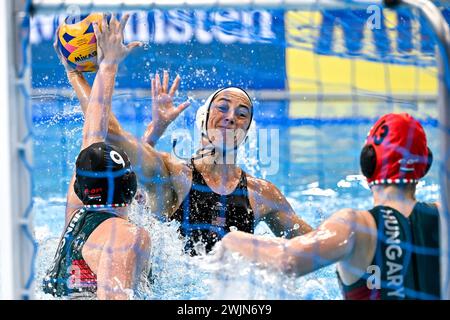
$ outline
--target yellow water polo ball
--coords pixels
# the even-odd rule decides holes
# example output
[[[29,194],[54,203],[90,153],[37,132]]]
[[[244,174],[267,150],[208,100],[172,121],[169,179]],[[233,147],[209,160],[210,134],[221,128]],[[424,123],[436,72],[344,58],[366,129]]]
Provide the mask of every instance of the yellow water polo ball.
[[[57,34],[58,44],[61,53],[71,67],[82,72],[92,72],[97,70],[97,43],[92,23],[97,22],[100,28],[103,17],[103,13],[92,13],[90,14],[81,16],[76,19],[72,17],[67,17],[61,25]],[[108,21],[110,17],[108,14]]]

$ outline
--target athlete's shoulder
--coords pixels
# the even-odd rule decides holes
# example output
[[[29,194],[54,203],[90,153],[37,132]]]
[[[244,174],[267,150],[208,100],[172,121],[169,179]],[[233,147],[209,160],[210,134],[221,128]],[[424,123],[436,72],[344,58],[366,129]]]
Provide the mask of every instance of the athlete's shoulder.
[[[159,152],[161,158],[166,165],[171,164],[177,164],[181,162],[177,160],[179,159],[177,158],[170,153],[166,152]]]
[[[247,189],[249,190],[249,194],[250,198],[255,200],[258,202],[263,201],[262,203],[267,203],[267,201],[262,200],[267,200],[271,203],[285,204],[287,201],[285,197],[282,193],[274,184],[267,180],[253,177],[251,176],[247,176]]]
[[[350,222],[354,222],[357,221],[359,211],[355,210],[351,208],[343,208],[333,213],[328,220],[338,220],[345,221],[346,223]]]
[[[189,163],[183,160],[181,160],[172,154],[170,153],[165,152],[161,152],[161,158],[163,161],[171,176],[176,176],[184,174],[184,175],[189,174],[192,170],[189,165]]]
[[[257,178],[248,174],[246,174],[247,180],[247,184],[248,188],[252,190],[260,193],[264,193],[269,192],[278,191],[278,189],[274,184],[267,180],[259,178]]]
[[[352,224],[356,231],[360,231],[364,232],[367,227],[371,227],[376,226],[372,216],[369,211],[363,210],[358,210],[351,208],[345,208],[339,210],[332,214],[328,220],[338,220],[344,223],[348,224],[348,223]]]

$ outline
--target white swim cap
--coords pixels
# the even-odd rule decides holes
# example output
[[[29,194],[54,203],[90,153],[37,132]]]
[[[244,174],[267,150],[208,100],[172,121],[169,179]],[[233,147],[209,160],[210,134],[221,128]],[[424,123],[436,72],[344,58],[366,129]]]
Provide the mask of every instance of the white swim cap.
[[[208,97],[203,105],[197,110],[196,117],[196,125],[202,136],[207,138],[209,140],[207,132],[207,125],[210,107],[212,102],[217,95],[221,92],[225,91],[229,91],[237,93],[242,93],[247,96],[252,106],[251,111],[251,121],[249,126],[244,136],[239,140],[238,147],[246,141],[247,137],[256,137],[256,124],[253,116],[254,112],[253,104],[251,99],[247,92],[239,87],[227,87],[217,90]]]

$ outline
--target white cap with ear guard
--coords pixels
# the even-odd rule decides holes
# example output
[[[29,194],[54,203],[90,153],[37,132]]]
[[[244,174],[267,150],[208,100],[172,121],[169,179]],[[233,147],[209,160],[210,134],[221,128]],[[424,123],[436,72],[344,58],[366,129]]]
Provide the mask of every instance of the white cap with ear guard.
[[[240,145],[245,141],[248,136],[256,136],[256,124],[254,120],[253,113],[254,113],[252,100],[246,91],[240,88],[236,87],[226,87],[217,90],[208,97],[205,102],[197,111],[196,115],[196,119],[195,119],[198,130],[200,130],[202,137],[209,139],[207,132],[207,124],[209,115],[209,111],[213,100],[220,92],[227,91],[238,93],[242,93],[247,96],[249,100],[252,105],[251,116],[251,122],[246,132],[245,136],[240,139]]]

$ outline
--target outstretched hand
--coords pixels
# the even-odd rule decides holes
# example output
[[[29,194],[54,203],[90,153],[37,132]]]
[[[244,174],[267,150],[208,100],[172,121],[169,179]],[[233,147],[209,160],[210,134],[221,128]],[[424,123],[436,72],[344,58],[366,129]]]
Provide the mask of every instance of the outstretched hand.
[[[119,22],[114,14],[113,14],[109,22],[104,14],[101,27],[100,29],[97,22],[93,23],[94,32],[97,40],[97,45],[98,65],[104,64],[115,65],[119,64],[133,49],[142,45],[142,43],[138,41],[132,42],[127,45],[124,45],[124,30],[130,16],[128,13],[124,15]]]
[[[173,105],[173,99],[180,84],[181,78],[177,75],[169,91],[169,75],[167,71],[164,71],[163,78],[163,82],[161,85],[160,77],[158,73],[151,80],[152,108],[152,121],[154,125],[166,127],[180,115],[186,108],[190,106],[190,102],[186,101],[176,107]]]

